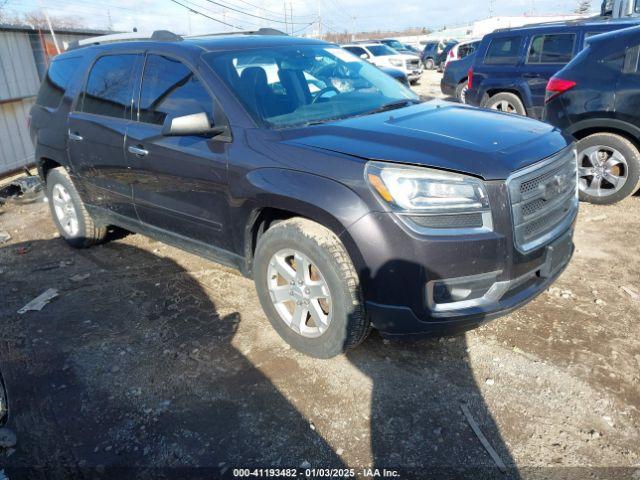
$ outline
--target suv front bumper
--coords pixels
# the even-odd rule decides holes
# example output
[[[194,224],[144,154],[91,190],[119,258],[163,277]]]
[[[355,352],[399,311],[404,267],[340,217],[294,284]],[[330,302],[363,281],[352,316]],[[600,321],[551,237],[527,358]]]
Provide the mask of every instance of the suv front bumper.
[[[393,213],[372,213],[362,218],[348,229],[348,234],[359,251],[352,256],[360,273],[361,288],[372,323],[384,336],[421,336],[454,334],[471,329],[523,306],[549,287],[567,266],[573,252],[572,236],[576,217],[574,212],[568,227],[544,244],[524,254],[515,247],[508,195],[504,182],[486,182],[492,205],[502,206],[493,210],[493,231],[472,234],[439,236],[420,235],[410,229]],[[444,290],[453,298],[457,291],[475,291],[470,300],[437,303],[433,296]]]

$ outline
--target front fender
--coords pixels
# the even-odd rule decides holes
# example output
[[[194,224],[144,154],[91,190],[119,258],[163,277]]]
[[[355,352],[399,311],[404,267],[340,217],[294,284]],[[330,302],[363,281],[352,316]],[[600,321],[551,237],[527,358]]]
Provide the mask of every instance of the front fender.
[[[252,199],[251,210],[247,216],[247,229],[251,228],[252,222],[263,208],[274,208],[308,218],[328,228],[341,238],[358,271],[361,261],[360,252],[347,231],[350,226],[370,212],[371,208],[355,191],[343,184],[331,179],[317,175],[293,170],[277,168],[263,168],[252,171],[245,177],[251,191],[247,197]]]

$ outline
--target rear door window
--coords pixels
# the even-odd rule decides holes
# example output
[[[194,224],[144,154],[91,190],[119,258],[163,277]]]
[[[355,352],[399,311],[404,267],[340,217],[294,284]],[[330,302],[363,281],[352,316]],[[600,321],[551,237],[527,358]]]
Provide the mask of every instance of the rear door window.
[[[139,110],[139,121],[158,125],[162,125],[168,115],[181,116],[204,112],[208,115],[210,121],[214,121],[213,99],[201,82],[191,69],[178,60],[164,56],[151,54],[147,58],[144,71]]]
[[[501,37],[492,39],[487,51],[485,58],[485,64],[504,65],[513,65],[519,62],[520,51],[520,47],[522,43],[522,36],[512,36],[508,37]]]
[[[572,60],[576,36],[574,33],[568,34],[554,34],[540,35],[533,37],[530,46],[527,59],[527,63],[532,64],[565,64]]]
[[[100,57],[93,65],[83,92],[80,110],[84,112],[118,118],[130,118],[132,104],[133,86],[137,63],[140,55],[134,54],[119,54]]]
[[[50,108],[57,108],[60,104],[72,75],[76,72],[82,57],[73,57],[55,60],[52,62],[41,85],[36,102],[39,105]]]

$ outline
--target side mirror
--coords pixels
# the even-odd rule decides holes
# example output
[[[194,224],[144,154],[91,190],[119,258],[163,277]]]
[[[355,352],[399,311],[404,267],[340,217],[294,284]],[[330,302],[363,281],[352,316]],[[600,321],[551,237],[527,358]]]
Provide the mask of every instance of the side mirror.
[[[168,115],[165,120],[162,129],[162,135],[167,136],[184,136],[209,135],[213,136],[222,134],[227,132],[227,127],[212,127],[208,115],[204,112],[192,114],[179,116]]]
[[[369,59],[369,55],[366,53],[364,53],[360,55],[360,58],[365,60]]]

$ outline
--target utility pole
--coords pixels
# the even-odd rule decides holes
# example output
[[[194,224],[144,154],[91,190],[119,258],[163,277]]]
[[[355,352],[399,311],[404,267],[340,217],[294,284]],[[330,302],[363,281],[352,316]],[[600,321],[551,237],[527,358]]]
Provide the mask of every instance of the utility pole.
[[[355,41],[356,31],[356,16],[354,15],[352,16],[351,17],[351,40],[352,42]]]
[[[293,35],[294,31],[293,12],[293,5],[291,1],[289,2],[289,6],[290,12],[289,19],[291,23],[291,32]]]
[[[318,38],[322,40],[322,26],[321,5],[321,0],[317,0],[317,11],[318,31]]]
[[[288,33],[287,13],[287,9],[286,0],[283,0],[284,15],[285,27],[285,32]]]
[[[494,13],[494,0],[489,0],[489,16],[490,18],[493,17]]]

